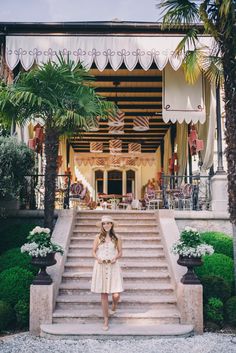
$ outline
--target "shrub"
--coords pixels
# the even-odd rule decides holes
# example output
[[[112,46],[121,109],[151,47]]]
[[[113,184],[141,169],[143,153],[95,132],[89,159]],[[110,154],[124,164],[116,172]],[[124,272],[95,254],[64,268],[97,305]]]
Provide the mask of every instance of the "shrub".
[[[222,326],[223,322],[223,303],[221,300],[217,298],[212,297],[210,298],[209,298],[208,302],[204,309],[205,313],[205,315],[204,315],[206,320],[214,323],[220,326]]]
[[[5,270],[16,266],[27,269],[28,270],[35,274],[38,272],[38,269],[34,267],[34,266],[30,264],[31,259],[29,255],[25,253],[21,253],[20,248],[15,248],[7,251],[0,256],[0,272],[4,271]]]
[[[4,271],[0,274],[0,299],[5,300],[13,306],[17,304],[20,299],[27,301],[29,301],[30,284],[32,283],[34,276],[31,272],[25,269],[16,266],[16,267],[11,268]]]
[[[14,308],[16,315],[17,322],[17,326],[21,328],[26,327],[28,327],[29,323],[29,302],[24,300],[19,300],[17,304],[14,307]]]
[[[233,238],[223,233],[217,232],[203,232],[205,233],[201,233],[201,239],[206,243],[213,246],[215,253],[218,253],[223,254],[232,258],[233,258]]]
[[[14,315],[14,311],[11,306],[10,304],[5,301],[0,300],[0,331],[2,331],[8,328],[8,327],[13,321],[15,317]]]
[[[236,326],[236,296],[234,296],[229,299],[228,300],[225,305],[225,319],[230,325],[235,326]]]
[[[2,253],[9,249],[19,247],[24,244],[29,233],[35,225],[36,224],[24,223],[19,223],[19,221],[6,219],[7,220],[1,220],[0,237],[1,246],[0,253]]]
[[[222,277],[216,276],[204,276],[201,278],[201,282],[203,286],[203,293],[204,303],[207,303],[209,298],[212,297],[216,297],[220,299],[224,302],[231,296],[231,287]]]
[[[218,276],[225,279],[225,280],[231,287],[232,289],[232,285],[234,280],[234,264],[232,259],[225,255],[221,254],[214,254],[210,256],[206,255],[203,259],[204,261],[203,265],[195,269],[196,274],[198,275],[201,280],[203,276]]]
[[[20,192],[25,181],[25,175],[32,173],[32,169],[34,166],[34,155],[33,151],[28,148],[25,143],[19,142],[14,138],[10,137],[0,137],[0,165],[5,167],[0,169],[0,198],[7,197],[15,197],[19,196]]]

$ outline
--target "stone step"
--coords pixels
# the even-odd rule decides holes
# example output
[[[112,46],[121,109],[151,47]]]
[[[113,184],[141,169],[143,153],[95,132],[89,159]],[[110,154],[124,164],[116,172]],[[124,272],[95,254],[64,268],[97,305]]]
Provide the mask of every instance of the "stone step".
[[[130,244],[131,246],[137,244],[143,245],[157,243],[161,241],[161,239],[159,236],[149,237],[140,236],[136,237],[135,236],[131,237],[122,236],[122,242],[123,246],[126,244]],[[78,236],[73,236],[70,238],[71,242],[71,244],[85,244],[87,243],[92,244],[93,240],[94,240],[95,236],[91,236],[89,235],[86,237],[81,237],[77,235]]]
[[[159,247],[155,249],[149,249],[133,248],[135,249],[130,248],[126,248],[124,247],[122,251],[122,256],[123,258],[135,256],[134,257],[140,256],[145,258],[150,257],[150,259],[164,253],[163,246],[159,244]],[[76,256],[81,258],[91,256],[92,252],[92,247],[83,248],[83,249],[79,247],[69,247],[68,254],[68,256]]]
[[[132,225],[137,226],[158,226],[158,222],[157,222],[156,218],[148,218],[150,219],[144,218],[122,218],[116,220],[116,222],[119,224],[115,226],[117,227],[118,226],[128,226]],[[96,223],[100,220],[97,218],[76,218],[75,220],[75,224],[81,226],[87,226],[96,225]]]
[[[131,232],[139,232],[137,233],[143,232],[145,233],[146,231],[151,232],[158,232],[158,228],[157,225],[136,225],[132,224],[130,225],[120,226],[120,225],[115,228],[116,233],[118,234],[126,232],[130,233]],[[74,232],[79,231],[79,232],[88,233],[99,233],[99,228],[95,227],[96,226],[80,225],[76,224],[74,227]]]
[[[139,308],[131,308],[125,309],[118,308],[117,312],[109,319],[110,324],[115,323],[125,323],[143,325],[151,324],[176,323],[180,323],[180,314],[177,308],[171,309],[160,309],[162,310]],[[81,308],[83,309],[68,310],[56,309],[53,314],[53,322],[58,323],[62,322],[66,323],[81,323],[85,324],[90,323],[98,323],[101,325],[103,318],[101,307],[99,308],[87,309]]]
[[[154,281],[157,283],[170,283],[170,277],[169,272],[164,272],[150,271],[137,273],[137,272],[128,271],[123,273],[124,286],[126,285],[128,286],[131,282],[134,283],[134,282],[138,284],[143,283],[147,283],[147,285],[150,281]],[[62,283],[74,283],[78,285],[81,283],[88,281],[91,281],[92,276],[92,272],[90,271],[83,271],[79,270],[81,271],[68,272],[70,271],[62,273]]]
[[[137,272],[141,273],[149,271],[158,271],[163,273],[168,271],[168,267],[166,262],[160,263],[162,262],[158,261],[154,264],[146,263],[144,264],[140,263],[124,262],[120,263],[122,270],[122,272]],[[86,262],[80,261],[71,261],[65,263],[65,272],[71,271],[75,272],[76,271],[92,272],[93,268],[93,261],[90,262],[90,264],[87,260]]]
[[[176,309],[176,297],[170,294],[168,295],[151,295],[143,297],[144,296],[138,296],[134,293],[130,293],[128,294],[122,294],[119,304],[118,304],[120,309],[126,309],[131,307],[135,307],[145,309]],[[76,309],[83,308],[90,309],[98,307],[100,308],[101,304],[100,295],[92,292],[89,296],[77,295],[59,295],[56,300],[56,309]]]
[[[102,216],[107,215],[111,216],[114,220],[127,218],[130,219],[134,219],[138,217],[144,219],[156,219],[156,214],[153,210],[147,211],[140,211],[134,210],[130,211],[126,210],[113,210],[115,211],[109,210],[98,210],[94,211],[82,212],[77,212],[76,216],[76,219],[96,219],[100,220]]]
[[[154,254],[149,254],[145,253],[139,254],[135,252],[136,253],[129,252],[127,255],[124,250],[124,254],[121,258],[125,261],[131,260],[136,261],[140,261],[140,259],[141,257],[144,261],[145,258],[151,261],[155,261],[156,260],[165,258],[164,251],[159,250]],[[81,249],[81,252],[73,253],[69,252],[67,255],[67,260],[70,261],[77,261],[83,258],[84,259],[93,259],[91,252],[91,251],[87,253],[83,253]]]
[[[126,250],[131,249],[135,251],[138,250],[143,250],[147,251],[155,249],[163,249],[163,245],[159,244],[144,244],[141,242],[140,241],[137,245],[136,243],[132,244],[128,244],[125,242],[123,242],[122,246],[123,250]],[[69,246],[69,250],[79,250],[81,249],[86,250],[90,250],[91,252],[92,241],[89,242],[80,244],[72,244]]]
[[[109,330],[105,332],[102,328],[102,323],[100,322],[83,324],[85,323],[67,323],[47,324],[41,325],[41,336],[47,339],[57,339],[82,340],[80,339],[91,337],[92,339],[97,338],[104,340],[119,340],[120,338],[125,339],[136,339],[164,337],[178,337],[185,338],[193,335],[193,325],[182,325],[178,323],[162,324],[160,319],[160,323],[154,324],[147,324],[145,323],[137,325],[124,323],[121,325],[112,319],[110,321],[109,326]]]
[[[118,234],[122,236],[123,235],[131,235],[140,234],[140,233],[144,235],[150,234],[155,235],[159,234],[158,229],[153,229],[155,230],[150,229],[146,229],[144,226],[143,228],[137,227],[127,227],[127,229],[125,230],[117,231]],[[89,230],[86,227],[83,229],[75,229],[74,228],[73,233],[86,234],[98,234],[100,229],[93,227]]]
[[[125,289],[125,293],[134,293],[138,296],[149,295],[153,294],[154,295],[160,295],[173,294],[174,290],[174,288],[171,284],[167,283],[159,283],[159,284],[151,282],[147,287],[147,283],[141,283],[138,285],[135,283],[131,283],[128,287],[123,289]],[[62,283],[59,288],[59,294],[78,295],[90,295],[91,281],[90,282],[82,283],[78,286],[72,283]]]

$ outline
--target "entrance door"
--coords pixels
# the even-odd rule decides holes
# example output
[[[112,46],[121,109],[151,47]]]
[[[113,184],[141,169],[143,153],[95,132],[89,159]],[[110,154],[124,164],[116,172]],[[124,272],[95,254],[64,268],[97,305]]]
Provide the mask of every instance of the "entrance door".
[[[118,170],[110,170],[112,171],[108,171],[108,194],[122,194],[122,172]]]

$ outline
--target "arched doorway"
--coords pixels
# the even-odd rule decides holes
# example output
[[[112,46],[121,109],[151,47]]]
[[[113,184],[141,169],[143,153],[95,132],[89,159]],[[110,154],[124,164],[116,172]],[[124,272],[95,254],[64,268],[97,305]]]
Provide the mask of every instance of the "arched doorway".
[[[116,170],[112,170],[108,171],[108,194],[122,194],[122,171]]]

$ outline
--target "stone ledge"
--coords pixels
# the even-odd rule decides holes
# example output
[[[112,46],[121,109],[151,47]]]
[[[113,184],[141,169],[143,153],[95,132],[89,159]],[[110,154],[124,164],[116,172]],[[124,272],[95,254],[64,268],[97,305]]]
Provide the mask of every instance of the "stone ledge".
[[[208,219],[229,220],[229,214],[228,212],[210,211],[174,211],[174,215],[175,219],[197,219],[201,220]]]
[[[141,339],[146,338],[158,338],[183,337],[188,337],[193,335],[193,325],[170,324],[150,325],[113,324],[112,322],[109,326],[109,331],[102,331],[102,319],[101,323],[87,324],[61,324],[41,325],[41,336],[46,338],[55,339],[81,339],[87,337],[87,338],[112,339],[130,339],[130,336]]]

